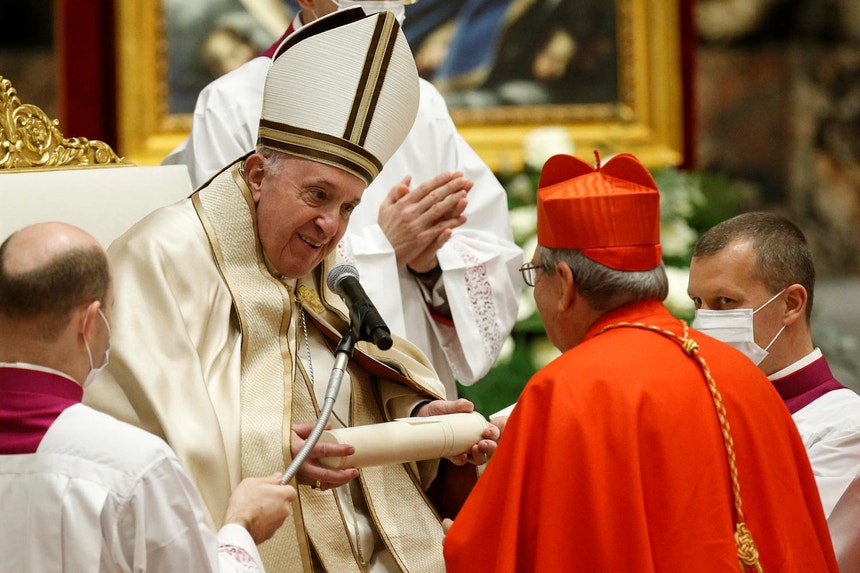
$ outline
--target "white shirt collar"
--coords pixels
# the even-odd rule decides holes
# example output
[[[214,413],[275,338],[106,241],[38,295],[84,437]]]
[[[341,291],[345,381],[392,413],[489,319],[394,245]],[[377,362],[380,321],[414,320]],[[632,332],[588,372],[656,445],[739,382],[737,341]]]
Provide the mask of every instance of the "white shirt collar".
[[[12,363],[0,362],[0,368],[14,368],[32,370],[58,375],[70,380],[79,386],[81,384],[65,373],[51,368],[39,365],[21,362]]]
[[[816,348],[804,357],[784,368],[768,376],[768,379],[772,381],[780,379],[793,373],[801,369],[822,357],[823,355],[820,348]]]
[[[304,24],[301,17],[302,11],[301,13],[301,9],[296,15],[293,20],[292,23],[293,29],[294,31],[300,29]]]

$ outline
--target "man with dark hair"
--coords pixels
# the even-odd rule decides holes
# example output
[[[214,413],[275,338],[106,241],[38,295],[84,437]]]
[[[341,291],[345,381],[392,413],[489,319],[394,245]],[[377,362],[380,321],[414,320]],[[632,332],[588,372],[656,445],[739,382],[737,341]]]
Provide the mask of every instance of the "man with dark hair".
[[[103,305],[107,297],[108,285],[110,281],[107,260],[103,252],[97,248],[77,248],[60,251],[48,265],[36,266],[36,257],[30,262],[34,265],[26,272],[14,273],[0,265],[0,312],[9,319],[25,321],[32,333],[47,342],[54,342],[68,321],[73,309],[87,302],[98,301]],[[0,247],[0,262],[21,255],[15,251],[7,255],[14,233]],[[41,228],[35,227],[21,234],[22,240]]]
[[[4,518],[0,527],[0,571],[263,571],[255,543],[267,540],[289,515],[290,502],[296,498],[295,488],[279,485],[278,477],[244,479],[231,497],[225,524],[216,537],[205,523],[200,499],[173,452],[162,440],[81,404],[83,389],[107,363],[110,344],[111,284],[107,255],[95,239],[76,227],[61,223],[41,223],[12,234],[0,247],[0,494],[4,501]]]
[[[538,244],[532,262],[522,267],[525,282],[535,287],[534,297],[550,341],[564,353],[537,373],[528,383],[506,425],[504,438],[444,539],[448,573],[543,571],[624,572],[701,570],[805,572],[838,570],[809,464],[793,422],[766,378],[742,354],[675,319],[661,302],[669,291],[659,243],[659,195],[653,178],[635,158],[623,153],[596,169],[569,155],[555,155],[543,167],[538,192]]]
[[[694,327],[741,350],[767,375],[789,409],[803,440],[815,475],[825,514],[829,516],[852,481],[860,475],[860,396],[835,379],[822,352],[813,345],[810,328],[815,278],[815,271],[809,247],[802,231],[785,217],[774,213],[754,212],[739,215],[717,225],[705,233],[694,248],[688,289],[697,309]],[[840,548],[834,531],[834,543]]]

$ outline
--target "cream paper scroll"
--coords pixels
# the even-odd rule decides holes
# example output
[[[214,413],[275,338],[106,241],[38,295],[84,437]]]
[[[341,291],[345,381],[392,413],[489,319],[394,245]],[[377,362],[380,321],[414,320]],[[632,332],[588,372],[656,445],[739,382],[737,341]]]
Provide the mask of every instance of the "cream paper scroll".
[[[356,451],[350,456],[321,458],[320,463],[335,469],[387,465],[454,456],[464,453],[473,445],[482,439],[482,433],[490,425],[479,412],[472,412],[423,417],[403,418],[391,422],[328,430],[321,435],[319,443],[336,443],[353,445]]]

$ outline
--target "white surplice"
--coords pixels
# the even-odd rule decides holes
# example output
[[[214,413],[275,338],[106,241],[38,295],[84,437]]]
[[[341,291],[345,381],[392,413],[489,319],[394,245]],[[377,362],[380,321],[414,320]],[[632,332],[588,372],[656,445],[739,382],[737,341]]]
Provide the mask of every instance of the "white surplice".
[[[860,396],[850,388],[838,388],[827,392],[791,413],[806,449],[818,488],[840,569],[844,571],[855,571],[860,559],[860,493]],[[793,377],[791,383],[807,382],[811,388],[833,377],[828,367],[821,371],[821,364],[826,362],[820,349],[816,347],[811,353],[768,377],[777,385],[788,377]]]
[[[837,502],[851,483],[860,475],[860,395],[848,388],[841,388],[822,395],[792,414],[808,454],[821,498],[825,516],[829,517]],[[785,368],[769,376],[770,380],[778,381],[792,374],[805,374],[811,364],[823,358],[821,350],[816,348],[813,352]]]
[[[150,571],[264,571],[261,559],[249,532],[235,524],[223,526],[216,537],[205,521],[199,496],[170,448],[160,439],[80,403],[63,410],[47,431],[36,453],[0,456],[0,496],[3,500],[4,516],[0,530],[0,572],[21,572],[88,571],[93,572]]]

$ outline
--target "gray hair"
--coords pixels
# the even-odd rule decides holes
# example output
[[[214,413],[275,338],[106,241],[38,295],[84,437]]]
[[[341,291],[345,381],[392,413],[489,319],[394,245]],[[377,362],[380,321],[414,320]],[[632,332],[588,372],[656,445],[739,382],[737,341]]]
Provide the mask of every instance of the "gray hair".
[[[274,177],[279,176],[283,167],[283,162],[289,156],[286,153],[266,147],[258,144],[256,152],[264,158],[263,165],[264,170],[269,176]]]
[[[623,271],[609,268],[588,258],[577,249],[555,249],[539,246],[539,254],[541,265],[545,270],[552,270],[560,263],[566,263],[572,271],[578,293],[583,296],[591,308],[597,311],[606,312],[628,304],[650,300],[664,301],[668,293],[668,278],[662,264],[648,271]]]

